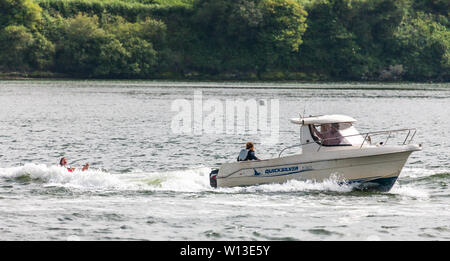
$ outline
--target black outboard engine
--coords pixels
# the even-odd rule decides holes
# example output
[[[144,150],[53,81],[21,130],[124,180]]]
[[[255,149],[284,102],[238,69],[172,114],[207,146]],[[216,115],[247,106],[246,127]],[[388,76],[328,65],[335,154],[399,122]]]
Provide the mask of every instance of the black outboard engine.
[[[214,169],[210,172],[209,176],[210,180],[210,186],[214,188],[217,188],[217,178],[216,180],[219,170],[220,169]]]

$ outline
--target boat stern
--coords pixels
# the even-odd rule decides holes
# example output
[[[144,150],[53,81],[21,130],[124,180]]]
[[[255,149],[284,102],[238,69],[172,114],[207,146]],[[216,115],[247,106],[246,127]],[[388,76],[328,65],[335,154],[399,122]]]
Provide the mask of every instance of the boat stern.
[[[209,175],[210,185],[211,187],[216,188],[217,188],[217,177],[219,170],[220,169],[212,169]]]

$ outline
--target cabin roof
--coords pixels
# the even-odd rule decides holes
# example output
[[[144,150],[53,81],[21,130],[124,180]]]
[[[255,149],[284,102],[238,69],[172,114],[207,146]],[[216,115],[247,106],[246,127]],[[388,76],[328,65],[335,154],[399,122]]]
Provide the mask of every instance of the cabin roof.
[[[349,116],[343,115],[333,114],[335,115],[328,115],[312,116],[308,117],[294,118],[290,119],[291,122],[295,124],[305,125],[314,124],[320,124],[341,123],[346,123],[351,122],[349,123],[356,122],[356,120],[355,119]]]

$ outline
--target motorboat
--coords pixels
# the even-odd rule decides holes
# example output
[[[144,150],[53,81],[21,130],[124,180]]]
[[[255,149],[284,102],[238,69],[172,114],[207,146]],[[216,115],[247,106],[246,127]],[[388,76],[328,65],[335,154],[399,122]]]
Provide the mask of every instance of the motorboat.
[[[212,187],[224,187],[247,186],[272,183],[284,183],[290,180],[295,180],[321,182],[332,179],[341,184],[351,184],[357,189],[383,191],[390,191],[411,153],[422,149],[421,144],[411,144],[416,133],[416,129],[408,129],[386,130],[361,133],[354,127],[356,119],[345,115],[325,115],[302,117],[290,119],[291,123],[300,125],[300,143],[282,149],[277,158],[261,160],[241,161],[223,164],[217,169],[213,169],[210,174],[210,183]],[[295,148],[296,150],[293,155],[282,156],[284,152]],[[398,140],[391,145],[390,140]]]

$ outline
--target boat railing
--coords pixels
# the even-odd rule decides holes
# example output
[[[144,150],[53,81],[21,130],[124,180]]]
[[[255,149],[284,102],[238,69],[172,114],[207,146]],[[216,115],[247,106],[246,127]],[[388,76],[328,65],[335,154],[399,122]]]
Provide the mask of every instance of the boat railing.
[[[392,134],[400,132],[407,132],[405,139],[403,140],[402,145],[410,144],[415,136],[417,131],[414,127],[410,129],[401,129],[381,131],[377,131],[362,133],[355,134],[343,136],[339,136],[339,138],[344,138],[360,136],[364,137],[364,138],[359,147],[361,149],[367,142],[372,145],[372,136],[385,135],[387,134],[387,139],[383,142],[379,142],[377,145],[382,146],[386,145],[388,141],[392,136]],[[279,157],[281,157],[282,153],[287,150],[296,147],[301,147],[305,145],[312,144],[319,144],[318,152],[322,147],[324,141],[336,139],[336,137],[332,137],[334,138],[320,139],[320,142],[314,141],[293,145],[282,149],[279,154]],[[355,143],[350,145],[355,146]]]

